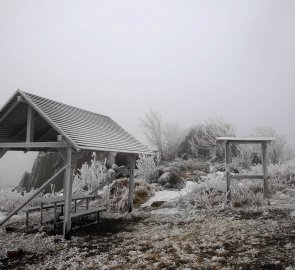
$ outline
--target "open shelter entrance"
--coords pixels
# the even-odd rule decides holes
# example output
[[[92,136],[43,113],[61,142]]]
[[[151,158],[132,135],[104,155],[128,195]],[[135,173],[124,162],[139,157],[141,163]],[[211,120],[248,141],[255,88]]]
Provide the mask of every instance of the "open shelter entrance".
[[[31,151],[58,152],[62,158],[64,165],[51,176],[30,198],[21,205],[12,211],[0,224],[0,226],[4,225],[10,218],[23,208],[49,185],[60,174],[64,173],[63,191],[64,199],[63,234],[67,239],[71,230],[72,206],[72,182],[73,170],[76,166],[77,158],[77,154],[82,151],[89,151],[93,152],[98,151],[115,152],[128,154],[130,175],[129,182],[128,211],[132,213],[133,201],[134,172],[136,157],[137,154],[151,154],[147,147],[143,145],[134,138],[116,123],[111,118],[41,97],[18,90],[15,93],[0,110],[0,158],[8,151]]]
[[[230,190],[231,179],[263,179],[263,194],[264,198],[268,198],[268,187],[267,164],[267,144],[268,144],[276,139],[272,137],[262,137],[248,138],[242,137],[244,138],[238,137],[217,137],[216,140],[217,142],[221,142],[225,144],[225,162],[226,184],[226,199],[228,203],[231,199],[231,188]],[[231,151],[231,144],[260,144],[262,153],[262,175],[235,175],[230,173],[230,165],[232,160]]]

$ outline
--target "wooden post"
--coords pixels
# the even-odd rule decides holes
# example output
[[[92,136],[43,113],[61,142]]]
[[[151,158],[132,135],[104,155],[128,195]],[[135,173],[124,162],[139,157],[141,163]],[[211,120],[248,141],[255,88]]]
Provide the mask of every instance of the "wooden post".
[[[263,190],[264,198],[268,198],[268,184],[267,167],[267,146],[266,142],[264,142],[261,144],[262,148],[262,161],[263,179]]]
[[[230,160],[231,156],[230,149],[230,145],[228,141],[226,141],[225,148],[225,164],[226,182],[226,200],[228,203],[231,199],[230,182]]]
[[[28,109],[27,122],[26,141],[27,143],[29,142],[33,142],[34,136],[34,111],[30,105],[28,105]]]
[[[71,212],[72,192],[72,171],[73,173],[72,164],[72,150],[69,146],[67,149],[66,164],[66,171],[64,177],[64,193],[65,197],[64,212],[63,234],[63,235],[65,239],[69,239],[70,238],[71,224]]]
[[[136,157],[135,154],[131,154],[129,158],[130,173],[129,182],[129,186],[128,203],[128,212],[130,213],[132,212],[133,204],[133,198],[134,180],[134,173]]]

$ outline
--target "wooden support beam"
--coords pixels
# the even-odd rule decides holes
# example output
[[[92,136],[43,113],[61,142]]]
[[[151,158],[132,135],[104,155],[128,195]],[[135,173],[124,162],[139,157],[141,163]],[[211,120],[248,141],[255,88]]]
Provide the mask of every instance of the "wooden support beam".
[[[67,142],[10,142],[6,143],[0,143],[0,148],[7,148],[11,149],[20,148],[64,148],[68,147],[66,143]]]
[[[263,179],[263,175],[238,175],[230,174],[230,179],[238,179],[236,180],[243,179]]]
[[[30,105],[28,107],[27,122],[26,139],[26,141],[27,143],[35,141],[34,140],[34,111]]]
[[[73,170],[72,149],[73,148],[69,147],[67,148],[66,165],[67,169],[66,170],[64,178],[64,194],[65,198],[64,213],[63,234],[64,238],[66,239],[70,239],[71,225],[71,213],[72,193],[72,184]]]
[[[228,203],[231,199],[230,181],[230,151],[229,142],[227,141],[225,145],[225,164],[226,182],[226,200]]]
[[[260,144],[264,142],[265,141],[230,141],[231,144]]]
[[[128,212],[131,213],[133,208],[133,198],[134,180],[134,172],[136,159],[136,155],[135,154],[131,154],[129,157],[130,177],[129,175],[129,186],[128,203]]]
[[[264,141],[261,145],[262,147],[262,161],[263,179],[263,190],[264,198],[268,198],[268,183],[267,166],[267,145]]]
[[[230,141],[229,143],[229,147],[228,145],[229,149],[229,153],[228,151],[229,159],[229,164],[233,163],[232,162],[232,145]]]
[[[32,200],[40,193],[44,190],[44,188],[48,185],[61,173],[66,169],[66,166],[65,166],[62,168],[57,172],[42,185],[38,190],[34,192],[32,196],[29,198],[23,203],[18,207],[11,212],[5,219],[1,221],[0,226],[1,226],[5,223],[14,215],[26,205]]]
[[[19,103],[19,102],[17,99],[9,108],[0,119],[0,123],[4,121],[7,117],[14,109]]]

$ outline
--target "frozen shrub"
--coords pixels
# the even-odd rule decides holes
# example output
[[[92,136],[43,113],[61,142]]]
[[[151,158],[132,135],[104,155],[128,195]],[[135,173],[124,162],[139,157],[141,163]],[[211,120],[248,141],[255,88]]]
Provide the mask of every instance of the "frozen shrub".
[[[88,192],[93,190],[106,180],[106,169],[105,164],[98,160],[97,161],[96,155],[97,154],[93,153],[91,164],[84,163],[78,173],[74,175],[73,188],[73,193],[80,192]]]
[[[209,173],[203,181],[198,182],[196,186],[189,194],[184,197],[180,199],[182,204],[187,204],[192,205],[198,208],[209,208],[224,204],[226,201],[226,182],[224,173]],[[256,181],[250,180],[231,180],[231,197],[232,195],[231,204],[232,206],[237,207],[245,205],[260,205],[264,202],[263,195],[262,185]]]
[[[187,170],[195,170],[202,171],[206,173],[208,173],[210,172],[210,168],[209,163],[203,162],[201,162],[196,159],[190,159],[186,160],[183,160],[175,163],[175,166],[180,167],[186,168],[184,169]]]
[[[16,191],[12,191],[7,189],[0,189],[0,211],[6,212],[10,212],[20,205],[32,196],[35,191],[36,190],[32,190],[28,192],[22,192],[20,193]],[[41,192],[35,199],[28,203],[28,206],[32,206],[36,205],[36,200],[41,197],[44,196]],[[50,194],[45,195],[50,197]]]
[[[144,180],[148,182],[152,182],[156,181],[159,176],[159,174],[157,166],[157,160],[155,160],[154,156],[148,155],[139,155],[139,157],[136,162],[137,168],[137,169],[135,172],[135,174],[136,178]]]
[[[271,184],[276,186],[278,187],[295,186],[295,159],[294,159],[281,164],[272,164],[268,165],[268,175],[270,179]],[[260,164],[259,165],[253,166],[251,168],[248,173],[251,174],[262,174],[262,168]]]
[[[245,180],[242,182],[234,181],[234,182],[231,186],[231,205],[234,207],[239,207],[245,205],[253,205],[257,206],[262,205],[264,201],[262,184],[258,184],[250,180]]]
[[[123,179],[118,179],[114,181],[110,186],[106,186],[103,191],[99,196],[96,202],[99,206],[104,206],[112,210],[121,211],[125,211],[127,208],[129,188],[129,182],[127,178],[121,178]],[[149,199],[153,195],[153,190],[152,186],[145,181],[139,179],[135,179],[134,186],[134,190],[133,199],[134,207],[138,207]]]
[[[273,164],[278,164],[290,160],[294,158],[294,152],[292,148],[288,143],[285,136],[282,135],[277,133],[273,128],[269,127],[258,127],[253,129],[252,134],[253,136],[270,137],[274,137],[276,140],[270,143],[268,147],[268,155],[269,161]]]
[[[181,203],[189,203],[189,204],[199,208],[206,208],[221,204],[224,200],[225,196],[225,182],[224,177],[222,173],[213,173],[207,175],[206,179],[198,183],[197,185],[191,192],[180,199]]]
[[[233,160],[236,162],[234,162],[236,166],[241,167],[244,169],[245,169],[249,170],[252,165],[261,161],[261,147],[253,144],[238,144],[237,146],[236,144],[237,155],[236,159]]]

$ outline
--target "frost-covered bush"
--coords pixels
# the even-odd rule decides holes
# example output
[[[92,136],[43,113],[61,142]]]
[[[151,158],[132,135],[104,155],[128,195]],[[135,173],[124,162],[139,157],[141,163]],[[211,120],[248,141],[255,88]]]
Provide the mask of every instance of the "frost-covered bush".
[[[136,178],[144,180],[148,182],[153,182],[157,180],[159,176],[159,174],[157,166],[158,163],[157,160],[155,160],[154,156],[148,155],[139,155],[139,157],[136,162],[137,168],[137,170],[135,170],[135,176]]]
[[[226,188],[223,173],[212,173],[207,175],[206,179],[200,181],[190,193],[180,198],[180,203],[188,203],[198,208],[206,208],[221,204],[225,198]]]
[[[268,150],[268,156],[270,163],[275,164],[279,164],[285,162],[294,158],[294,152],[292,148],[288,143],[285,136],[276,132],[273,128],[269,127],[257,127],[253,129],[252,134],[253,136],[270,137],[274,137],[276,140],[270,143],[267,148]]]
[[[97,161],[96,155],[97,154],[93,153],[90,165],[86,163],[84,163],[78,173],[74,175],[73,188],[73,193],[80,192],[88,192],[93,190],[106,180],[106,175],[107,177],[105,164],[98,160]]]
[[[249,144],[239,144],[237,145],[236,146],[237,152],[237,156],[234,163],[239,167],[249,170],[251,166],[255,163],[255,158],[257,163],[258,160],[261,161],[261,147],[260,149],[257,145]]]
[[[196,159],[188,159],[186,160],[176,160],[175,162],[171,163],[174,166],[180,169],[181,170],[190,171],[199,170],[197,171],[202,171],[206,173],[209,173],[210,171],[210,167],[209,163],[205,162],[202,162]]]
[[[217,173],[211,173],[206,176],[202,181],[198,182],[193,190],[186,196],[181,198],[181,203],[192,205],[198,208],[208,208],[215,207],[222,204],[226,203],[226,185],[225,174],[219,172]],[[246,205],[261,205],[264,201],[263,197],[263,193],[262,184],[256,181],[248,180],[231,180],[231,205],[235,207]]]
[[[99,195],[97,200],[96,200],[95,204],[106,207],[111,210],[121,211],[125,211],[127,209],[129,189],[129,182],[127,178],[118,179],[113,181],[111,185],[104,187],[103,192]],[[151,185],[145,181],[140,179],[135,179],[134,183],[134,187],[133,198],[134,207],[138,207],[149,199],[152,195],[154,191]]]
[[[16,191],[12,191],[8,189],[0,189],[0,211],[7,212],[9,212],[13,210],[24,202],[32,196],[35,191],[36,190],[32,190],[28,192],[23,192],[21,193]],[[37,204],[36,201],[39,198],[44,196],[41,192],[35,199],[28,203],[28,206],[33,206]],[[49,196],[51,195],[46,195]]]
[[[252,182],[254,181],[248,180],[239,181],[235,180],[231,186],[231,205],[235,207],[239,207],[243,205],[253,205],[257,206],[262,205],[264,201],[262,183]]]
[[[268,165],[267,169],[268,171],[268,175],[270,179],[270,182],[274,185],[281,186],[295,186],[295,159],[294,159],[281,164],[272,164]],[[262,167],[259,163],[259,165],[253,166],[251,168],[248,172],[250,174],[262,174]]]

